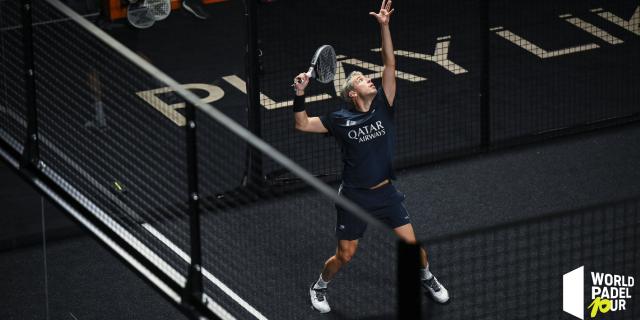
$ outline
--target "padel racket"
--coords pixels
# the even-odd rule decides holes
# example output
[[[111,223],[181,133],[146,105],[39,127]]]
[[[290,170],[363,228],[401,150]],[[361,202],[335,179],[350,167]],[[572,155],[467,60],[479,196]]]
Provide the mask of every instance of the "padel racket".
[[[336,68],[336,55],[334,50],[331,45],[323,45],[316,50],[311,61],[311,65],[309,69],[305,74],[310,78],[315,78],[318,82],[325,83],[329,83],[333,81],[335,76]],[[302,79],[297,79],[298,83],[302,82]]]
[[[130,3],[127,10],[127,18],[130,24],[137,28],[144,29],[151,27],[156,22],[164,19],[168,17],[171,11],[171,0],[137,0],[137,1]]]
[[[133,26],[137,28],[144,29],[151,27],[156,21],[154,18],[153,13],[146,0],[139,0],[129,4],[127,8],[127,19],[129,23]]]

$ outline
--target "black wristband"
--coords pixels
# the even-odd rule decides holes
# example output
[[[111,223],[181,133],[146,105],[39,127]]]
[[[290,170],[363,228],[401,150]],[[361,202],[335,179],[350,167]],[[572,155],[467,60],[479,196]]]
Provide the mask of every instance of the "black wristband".
[[[305,111],[305,96],[300,96],[296,95],[294,99],[293,107],[293,111],[296,112],[300,112]]]

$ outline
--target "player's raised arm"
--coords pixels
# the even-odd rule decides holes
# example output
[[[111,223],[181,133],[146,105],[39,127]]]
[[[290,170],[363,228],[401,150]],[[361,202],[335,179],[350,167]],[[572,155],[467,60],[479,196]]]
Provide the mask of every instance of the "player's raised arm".
[[[382,84],[385,94],[390,105],[393,105],[396,92],[396,76],[395,78],[396,65],[393,46],[390,32],[389,23],[390,17],[394,10],[391,8],[392,0],[383,0],[380,9],[378,13],[370,12],[369,14],[375,17],[379,24],[381,29],[381,38],[382,46],[381,50],[383,63]]]
[[[309,77],[304,73],[300,73],[294,80],[295,95],[294,104],[295,128],[300,131],[304,132],[319,133],[324,133],[329,132],[322,123],[319,117],[308,117],[304,104],[305,104],[304,91],[309,83]]]

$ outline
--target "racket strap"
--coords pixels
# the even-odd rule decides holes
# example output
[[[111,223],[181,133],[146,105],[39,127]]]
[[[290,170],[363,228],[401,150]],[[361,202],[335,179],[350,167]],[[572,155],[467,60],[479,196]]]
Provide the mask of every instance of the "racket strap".
[[[300,112],[305,111],[305,97],[304,95],[300,96],[296,95],[294,99],[293,107],[293,111],[296,112]]]

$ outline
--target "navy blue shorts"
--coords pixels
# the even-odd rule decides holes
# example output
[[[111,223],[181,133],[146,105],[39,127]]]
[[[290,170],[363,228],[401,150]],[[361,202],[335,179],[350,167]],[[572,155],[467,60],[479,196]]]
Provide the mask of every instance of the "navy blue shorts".
[[[389,183],[375,190],[367,189],[340,187],[339,193],[358,205],[388,226],[393,229],[410,223],[410,218],[408,212],[403,204],[405,195],[397,190],[391,183]],[[337,212],[336,233],[337,240],[353,240],[362,238],[368,224],[341,207],[336,205]]]

